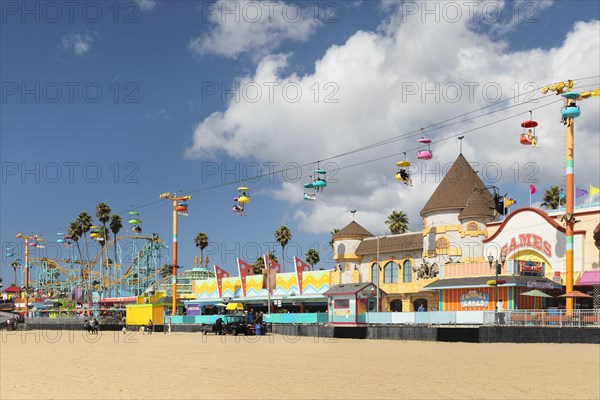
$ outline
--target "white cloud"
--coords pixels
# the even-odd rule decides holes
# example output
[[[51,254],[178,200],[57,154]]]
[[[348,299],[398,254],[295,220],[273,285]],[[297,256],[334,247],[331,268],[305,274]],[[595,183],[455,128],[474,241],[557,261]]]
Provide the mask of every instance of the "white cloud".
[[[158,0],[135,0],[135,1],[140,9],[140,10],[145,11],[152,11],[158,4]]]
[[[214,2],[210,7],[204,7],[205,16],[213,25],[212,30],[208,33],[192,38],[189,44],[190,50],[197,55],[214,54],[231,58],[235,58],[242,54],[249,54],[256,59],[273,51],[285,41],[304,42],[313,34],[319,24],[318,18],[310,10],[301,8],[298,3],[287,3],[280,1],[261,2],[246,0],[233,2],[225,0]]]
[[[290,67],[285,56],[268,56],[261,59],[253,74],[239,78],[240,97],[230,101],[225,111],[211,114],[198,125],[186,154],[190,158],[217,157],[221,152],[241,160],[250,156],[260,161],[296,162],[304,164],[414,131],[492,104],[499,88],[502,100],[520,94],[516,101],[509,101],[470,115],[479,117],[473,120],[460,119],[458,124],[426,132],[433,140],[434,159],[426,162],[416,160],[417,136],[406,137],[366,151],[331,160],[343,167],[382,157],[379,161],[337,171],[332,177],[340,182],[330,184],[314,203],[302,201],[302,183],[309,180],[310,170],[304,167],[302,182],[284,184],[268,193],[289,203],[290,215],[300,229],[313,233],[326,232],[352,221],[348,210],[357,209],[356,220],[376,234],[386,231],[385,218],[394,208],[408,213],[413,230],[420,227],[420,210],[458,154],[459,144],[454,135],[464,134],[463,153],[487,184],[493,184],[520,199],[519,206],[528,198],[528,184],[534,181],[540,197],[550,185],[564,185],[564,127],[560,122],[561,102],[543,106],[560,98],[550,94],[534,102],[540,94],[537,86],[571,78],[597,76],[600,69],[600,22],[577,22],[559,47],[545,51],[539,49],[511,52],[506,44],[494,41],[487,35],[472,31],[468,23],[445,23],[423,24],[419,16],[402,22],[392,16],[378,33],[358,31],[342,45],[331,47],[315,64],[314,74],[283,73]],[[600,173],[598,162],[599,99],[581,101],[582,115],[576,122],[576,183],[595,183]],[[536,149],[519,144],[520,123],[529,118],[528,109],[540,124],[537,130],[540,147]],[[395,162],[403,158],[403,151],[414,164],[414,187],[409,188],[394,181]],[[597,78],[576,83],[580,91],[599,86]],[[293,88],[300,89],[301,97],[292,103]],[[515,106],[495,114],[485,114],[509,105]],[[253,91],[260,87],[263,95],[255,98]],[[269,98],[269,87],[273,87],[273,99]],[[286,101],[283,87],[290,89]],[[510,120],[493,123],[514,115]],[[524,95],[534,88],[534,95]]]
[[[95,36],[95,32],[87,32],[84,34],[75,34],[75,33],[64,36],[61,40],[61,45],[63,49],[71,51],[76,55],[81,56],[87,53],[90,49]]]

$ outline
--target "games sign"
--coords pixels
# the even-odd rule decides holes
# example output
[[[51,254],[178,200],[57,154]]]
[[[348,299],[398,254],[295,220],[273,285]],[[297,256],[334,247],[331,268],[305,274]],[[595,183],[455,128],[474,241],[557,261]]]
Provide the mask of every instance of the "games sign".
[[[475,290],[470,291],[460,295],[460,300],[462,308],[472,308],[487,307],[489,303],[489,294],[481,292]]]

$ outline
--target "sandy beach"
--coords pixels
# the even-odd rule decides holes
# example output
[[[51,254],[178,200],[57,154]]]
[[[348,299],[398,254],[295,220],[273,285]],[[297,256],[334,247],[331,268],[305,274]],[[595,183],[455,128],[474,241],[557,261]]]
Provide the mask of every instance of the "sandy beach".
[[[274,336],[264,337],[220,337],[189,333],[142,335],[138,333],[102,332],[97,337],[80,332],[56,331],[7,332],[3,331],[0,350],[0,399],[278,399],[513,399],[600,399],[600,347],[596,345],[568,344],[482,344],[361,340]]]

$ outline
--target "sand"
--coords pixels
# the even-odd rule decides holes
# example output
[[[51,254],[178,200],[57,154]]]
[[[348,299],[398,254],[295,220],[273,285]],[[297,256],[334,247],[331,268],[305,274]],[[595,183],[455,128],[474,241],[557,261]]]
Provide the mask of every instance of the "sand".
[[[97,336],[65,331],[3,332],[0,345],[0,399],[313,399],[480,399],[600,399],[600,346],[573,344],[482,344],[403,341],[299,338],[276,335],[267,337],[219,337],[190,333],[142,335],[138,333],[102,332]]]

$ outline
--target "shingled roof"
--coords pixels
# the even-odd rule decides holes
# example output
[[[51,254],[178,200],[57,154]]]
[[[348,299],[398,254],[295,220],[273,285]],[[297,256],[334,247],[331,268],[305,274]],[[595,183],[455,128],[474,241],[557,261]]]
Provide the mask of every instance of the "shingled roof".
[[[465,207],[458,216],[459,220],[470,218],[488,218],[493,219],[495,207],[494,199],[490,192],[487,190],[474,190],[469,197]]]
[[[421,233],[410,233],[408,234],[393,235],[385,237],[381,237],[379,240],[379,253],[385,253],[415,250],[421,250],[423,246],[423,237]],[[369,238],[363,240],[358,247],[356,251],[356,255],[365,255],[376,254],[377,250],[377,238]]]
[[[333,235],[333,239],[337,239],[349,236],[367,237],[371,237],[374,235],[368,231],[363,227],[359,224],[353,221],[347,225],[335,234]]]
[[[421,211],[420,216],[425,217],[427,213],[434,211],[463,209],[467,208],[465,215],[471,216],[480,215],[493,217],[493,209],[486,210],[485,207],[494,207],[493,197],[479,177],[461,153],[459,155]]]

